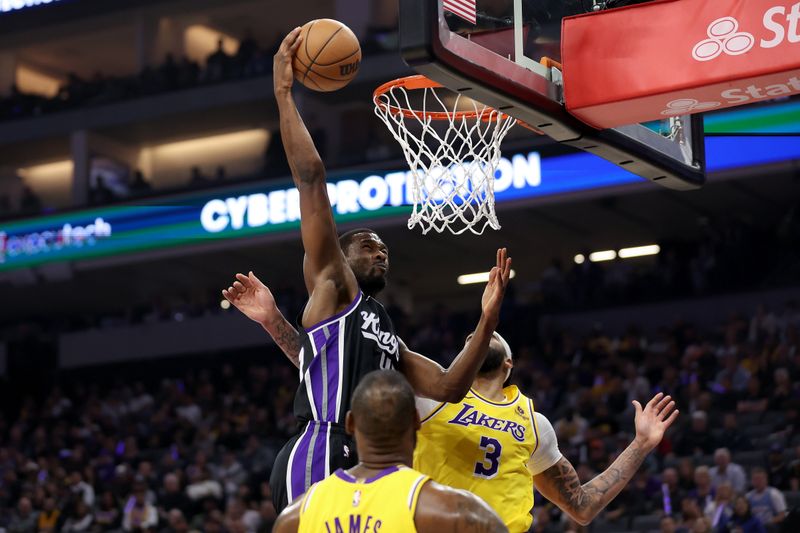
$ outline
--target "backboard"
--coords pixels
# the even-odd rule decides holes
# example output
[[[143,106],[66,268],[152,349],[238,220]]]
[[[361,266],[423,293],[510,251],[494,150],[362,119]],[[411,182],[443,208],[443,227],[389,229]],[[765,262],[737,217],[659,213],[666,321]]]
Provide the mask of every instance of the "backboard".
[[[559,142],[597,155],[638,175],[673,189],[692,189],[705,182],[704,141],[702,115],[672,116],[654,123],[636,124],[608,130],[598,130],[578,120],[566,111],[560,61],[562,19],[568,16],[594,12],[596,3],[599,17],[609,4],[628,5],[639,0],[560,0],[400,0],[400,45],[403,58],[416,71],[441,84],[525,122]],[[619,54],[611,41],[607,49],[597,50],[598,54]]]

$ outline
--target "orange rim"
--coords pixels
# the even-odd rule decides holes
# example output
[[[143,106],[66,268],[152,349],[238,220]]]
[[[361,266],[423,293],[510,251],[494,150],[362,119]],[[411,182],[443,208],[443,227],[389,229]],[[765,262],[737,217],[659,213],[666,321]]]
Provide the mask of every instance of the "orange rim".
[[[469,119],[479,119],[485,121],[498,121],[508,116],[486,105],[481,111],[463,111],[447,112],[441,111],[437,112],[409,109],[388,104],[379,98],[397,88],[403,88],[407,90],[414,90],[440,88],[445,86],[422,75],[413,75],[407,77],[399,78],[383,84],[374,90],[373,97],[374,104],[394,115],[401,114],[407,118],[429,119],[434,120]]]
[[[474,119],[479,118],[484,121],[498,121],[509,115],[507,115],[488,106],[484,107],[481,112],[473,111],[439,112],[423,111],[393,106],[381,100],[380,97],[399,87],[409,90],[416,90],[432,88],[443,88],[443,85],[422,75],[412,75],[387,82],[376,88],[372,95],[375,105],[395,115],[400,114],[407,118],[415,118],[423,120],[427,118],[438,121],[456,119]],[[516,123],[525,128],[540,135],[545,135],[542,131],[522,121],[517,119]]]

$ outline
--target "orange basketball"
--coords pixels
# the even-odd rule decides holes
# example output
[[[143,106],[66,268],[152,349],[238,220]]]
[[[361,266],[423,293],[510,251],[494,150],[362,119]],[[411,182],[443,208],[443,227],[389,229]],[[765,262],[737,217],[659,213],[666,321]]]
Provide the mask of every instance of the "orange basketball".
[[[293,61],[294,77],[307,88],[317,91],[325,92],[338,90],[348,84],[357,74],[361,60],[361,50],[357,37],[347,26],[338,21],[330,19],[319,19],[308,22],[303,26],[300,34],[303,39]]]

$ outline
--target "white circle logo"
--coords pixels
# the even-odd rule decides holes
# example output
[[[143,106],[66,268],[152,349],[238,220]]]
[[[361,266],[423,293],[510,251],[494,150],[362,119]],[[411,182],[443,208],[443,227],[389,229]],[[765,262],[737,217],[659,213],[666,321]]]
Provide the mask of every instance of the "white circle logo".
[[[696,61],[709,61],[724,53],[732,56],[741,55],[749,51],[755,45],[755,39],[752,34],[738,31],[738,21],[732,17],[722,17],[712,22],[707,29],[708,39],[701,41],[694,46],[692,54]]]
[[[666,108],[661,114],[667,116],[676,116],[715,108],[720,106],[721,102],[701,102],[695,99],[685,98],[671,101],[667,103]]]

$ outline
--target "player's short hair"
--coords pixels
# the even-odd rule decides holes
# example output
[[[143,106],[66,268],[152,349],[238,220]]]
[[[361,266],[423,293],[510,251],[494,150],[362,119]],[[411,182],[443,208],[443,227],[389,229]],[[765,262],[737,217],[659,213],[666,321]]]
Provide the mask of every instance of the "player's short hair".
[[[378,370],[369,373],[364,376],[354,391],[351,404],[353,421],[357,430],[372,441],[379,444],[395,442],[414,426],[416,409],[413,389],[402,374],[393,370]]]
[[[359,228],[351,230],[344,233],[339,237],[339,241],[340,247],[345,252],[349,246],[353,241],[355,236],[359,234],[368,233],[372,233],[377,234],[374,230],[367,228]]]

